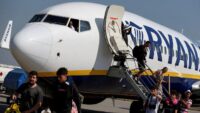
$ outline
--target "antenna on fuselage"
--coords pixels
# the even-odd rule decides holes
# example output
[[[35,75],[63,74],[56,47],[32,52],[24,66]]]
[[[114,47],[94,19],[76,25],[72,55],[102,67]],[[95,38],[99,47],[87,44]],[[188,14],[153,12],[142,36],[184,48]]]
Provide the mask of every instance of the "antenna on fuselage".
[[[183,34],[184,33],[184,29],[182,27],[181,33]]]

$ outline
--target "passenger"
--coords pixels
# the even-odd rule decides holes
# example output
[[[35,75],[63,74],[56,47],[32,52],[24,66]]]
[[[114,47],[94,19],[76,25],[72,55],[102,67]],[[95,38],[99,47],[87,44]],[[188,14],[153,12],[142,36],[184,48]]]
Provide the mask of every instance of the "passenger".
[[[46,108],[42,110],[41,113],[51,113],[51,112],[50,108]]]
[[[182,102],[180,102],[182,98],[182,94],[179,92],[177,93],[178,105],[178,113],[180,113],[180,103]]]
[[[114,34],[119,33],[120,33],[119,28],[118,30],[118,26],[114,20],[112,20],[108,25],[109,30],[108,28],[109,32],[113,33],[111,34],[113,37]]]
[[[75,30],[75,29],[72,21],[70,21],[68,26],[70,26],[68,27],[74,30]]]
[[[172,91],[170,97],[167,98],[165,102],[164,107],[165,109],[164,110],[165,112],[163,113],[178,113],[178,104],[179,106],[178,102],[179,102],[177,98],[177,92],[176,91]]]
[[[37,83],[37,79],[38,73],[35,71],[31,71],[30,73],[29,71],[28,82],[21,85],[12,96],[11,98],[14,100],[15,100],[21,95],[20,107],[20,111],[23,113],[38,113],[38,109],[41,107],[43,100],[43,92],[39,85]]]
[[[76,107],[76,105],[73,100],[74,99],[74,95],[78,95],[76,91],[77,90],[73,90],[72,85],[67,82],[67,78],[68,70],[65,68],[59,68],[56,74],[57,74],[58,81],[55,83],[54,92],[53,99],[54,97],[54,105],[55,103],[54,108],[55,106],[54,111],[55,109],[56,113],[70,113],[74,110],[76,110],[72,112],[78,113],[78,111]],[[73,109],[72,108],[73,106]]]
[[[78,89],[75,83],[74,82],[72,77],[68,77],[67,81],[72,85],[73,90],[74,90],[76,91],[73,91],[77,93],[73,93],[73,99],[76,104],[78,111],[78,113],[81,113],[81,102],[83,101],[80,101],[84,98],[83,95],[80,94]]]
[[[180,100],[180,113],[189,113],[188,109],[190,108],[192,104],[192,99],[191,101],[190,97],[192,94],[190,90],[186,90],[188,91],[185,91],[184,96],[184,98]]]
[[[128,46],[128,39],[127,35],[131,33],[131,27],[127,26],[125,26],[122,22],[122,36],[127,46]]]
[[[157,113],[158,111],[159,106],[162,99],[162,97],[163,96],[159,95],[158,90],[156,87],[154,87],[151,89],[151,93],[149,97],[148,95],[147,101],[146,99],[145,106],[146,112],[144,113]]]
[[[177,96],[178,101],[180,101],[182,97],[181,93],[179,92],[178,91]]]
[[[162,88],[162,83],[168,83],[162,79],[164,79],[164,73],[165,73],[169,70],[167,69],[169,68],[165,67],[160,70],[158,70],[153,74],[156,81],[156,85],[158,88],[160,95],[164,94],[163,93]]]
[[[146,57],[147,53],[147,49],[150,45],[150,41],[147,41],[144,45],[136,46],[135,47],[133,50],[133,54],[136,58],[138,63],[139,71],[138,73],[134,75],[134,79],[138,81],[140,76],[141,76],[141,75],[145,70]],[[135,54],[137,55],[134,55]]]

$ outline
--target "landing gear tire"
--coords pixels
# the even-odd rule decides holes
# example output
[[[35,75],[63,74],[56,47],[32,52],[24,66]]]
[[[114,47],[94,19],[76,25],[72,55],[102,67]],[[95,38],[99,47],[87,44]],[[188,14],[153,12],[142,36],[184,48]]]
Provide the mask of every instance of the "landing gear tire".
[[[130,112],[128,113],[145,113],[145,110],[143,108],[143,102],[141,101],[133,101],[130,106]]]

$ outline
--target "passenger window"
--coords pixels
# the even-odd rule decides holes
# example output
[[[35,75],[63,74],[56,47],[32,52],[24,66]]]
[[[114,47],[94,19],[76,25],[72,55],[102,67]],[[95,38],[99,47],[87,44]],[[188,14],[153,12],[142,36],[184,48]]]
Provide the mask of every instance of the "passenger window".
[[[188,59],[188,55],[186,54],[185,53],[186,61]]]
[[[71,19],[68,25],[68,27],[78,32],[79,30],[79,20],[73,19]]]
[[[191,57],[191,61],[193,62],[193,57]]]
[[[164,48],[165,52],[165,54],[167,54],[167,50],[165,46]]]
[[[156,46],[157,53],[158,51],[160,53],[161,52],[161,48],[158,46]]]
[[[82,19],[80,22],[80,32],[86,31],[91,29],[90,25],[88,21],[83,21]]]
[[[161,53],[163,53],[163,46],[161,46]]]
[[[65,25],[67,24],[68,20],[68,18],[64,17],[56,16],[52,15],[48,15],[45,19],[44,22],[51,23],[52,24]]]
[[[38,15],[34,15],[33,17],[29,22],[29,23],[34,22],[38,22],[42,21],[43,17],[44,19],[45,14],[36,14]]]
[[[180,55],[180,60],[183,60],[184,59],[184,55]]]
[[[154,51],[156,48],[156,47],[153,43],[152,46],[151,46]]]

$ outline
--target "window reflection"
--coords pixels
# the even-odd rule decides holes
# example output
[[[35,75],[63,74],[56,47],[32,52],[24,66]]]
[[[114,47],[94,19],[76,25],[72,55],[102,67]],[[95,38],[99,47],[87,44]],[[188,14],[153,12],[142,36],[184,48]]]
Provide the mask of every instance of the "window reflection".
[[[68,27],[78,32],[79,30],[79,20],[75,19],[70,19],[70,21],[68,25]]]
[[[37,14],[33,16],[33,17],[29,22],[29,23],[34,22],[38,22],[42,21],[43,17],[44,19],[45,14]]]
[[[68,20],[68,18],[64,17],[56,16],[52,15],[48,15],[45,19],[44,22],[51,23],[52,24],[65,25],[67,24]]]
[[[81,32],[85,31],[90,30],[90,25],[88,21],[82,21],[81,19],[80,24],[80,32]]]

